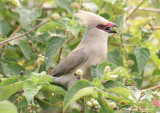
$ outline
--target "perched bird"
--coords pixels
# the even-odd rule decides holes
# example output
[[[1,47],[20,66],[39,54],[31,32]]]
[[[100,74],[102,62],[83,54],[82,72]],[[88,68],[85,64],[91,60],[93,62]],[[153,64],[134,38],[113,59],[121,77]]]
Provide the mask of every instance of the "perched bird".
[[[83,78],[86,79],[90,80],[92,79],[91,75],[90,66],[99,64],[100,63],[106,60],[107,52],[107,43],[108,37],[110,33],[116,33],[116,31],[114,31],[111,29],[109,28],[113,27],[117,27],[117,25],[111,22],[110,22],[104,18],[93,13],[84,11],[79,11],[76,15],[82,22],[85,25],[87,29],[85,34],[82,40],[78,46],[71,52],[69,53],[67,57],[62,60],[61,61],[56,67],[52,70],[50,75],[54,76],[54,79],[56,83],[59,83],[68,87],[68,88],[74,84],[78,80],[77,76],[75,76],[77,70],[81,70],[83,73]]]

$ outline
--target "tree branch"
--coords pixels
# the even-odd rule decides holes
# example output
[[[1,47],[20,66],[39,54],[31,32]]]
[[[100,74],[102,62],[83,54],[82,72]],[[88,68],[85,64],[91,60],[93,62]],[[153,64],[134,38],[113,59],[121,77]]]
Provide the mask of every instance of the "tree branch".
[[[138,10],[143,11],[145,11],[156,12],[159,13],[160,11],[160,10],[155,8],[140,8],[142,7],[138,8]]]
[[[23,26],[22,24],[8,37],[8,39],[12,38],[14,34],[18,32]],[[3,51],[5,47],[5,45],[3,43],[1,46],[0,44],[0,48],[2,48],[2,50],[0,54],[0,58],[2,55]],[[40,8],[44,5],[43,4],[48,0],[45,0],[37,7]]]
[[[158,85],[156,86],[144,89],[141,91],[151,90],[155,90],[159,88],[160,88],[160,85]]]
[[[128,16],[126,19],[126,21],[136,12],[139,8],[146,0],[141,0],[143,1],[139,4],[137,6]]]
[[[42,1],[42,3],[37,7],[40,8],[43,6],[43,5],[47,0],[46,0]]]
[[[151,30],[160,30],[160,27],[155,27],[150,23],[149,25]]]
[[[154,27],[150,30],[160,30],[160,27]]]
[[[26,35],[38,28],[42,25],[49,22],[51,20],[48,20],[36,26],[25,33],[18,36],[16,36],[14,37],[1,42],[0,41],[0,45],[4,44],[10,41],[17,39]]]
[[[57,62],[58,64],[60,62],[61,56],[63,49],[63,47],[61,47],[59,54],[59,56]]]
[[[22,24],[8,37],[8,39],[12,38],[14,34],[18,32],[23,26]],[[3,44],[0,46],[2,49],[0,55],[1,58],[3,51],[5,47],[5,44]]]

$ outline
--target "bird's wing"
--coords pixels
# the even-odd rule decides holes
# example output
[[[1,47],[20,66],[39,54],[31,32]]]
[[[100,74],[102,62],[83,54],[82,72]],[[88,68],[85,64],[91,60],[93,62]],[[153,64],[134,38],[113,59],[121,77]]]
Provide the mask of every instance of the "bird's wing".
[[[64,59],[58,64],[58,66],[53,69],[50,75],[54,76],[56,77],[61,76],[70,72],[80,65],[84,62],[85,62],[88,56],[84,51],[83,49],[79,49],[77,50],[72,52]]]

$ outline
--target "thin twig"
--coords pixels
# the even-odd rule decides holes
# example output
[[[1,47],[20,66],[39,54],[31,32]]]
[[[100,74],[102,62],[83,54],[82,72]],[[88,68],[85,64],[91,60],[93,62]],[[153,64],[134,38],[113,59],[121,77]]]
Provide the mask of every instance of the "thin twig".
[[[151,90],[155,90],[159,88],[160,88],[160,85],[158,85],[156,86],[144,89],[141,91]]]
[[[138,10],[143,11],[145,11],[156,12],[159,13],[160,11],[160,10],[155,8],[138,8]]]
[[[66,45],[67,44],[72,40],[74,39],[74,36],[71,37],[71,38],[66,41]]]
[[[40,8],[43,6],[43,5],[47,0],[46,0],[42,1],[42,3],[37,7]]]
[[[130,13],[126,19],[126,22],[138,9],[146,0],[141,0],[143,1],[139,3],[141,4],[138,4],[136,8]]]
[[[150,23],[149,22],[150,29],[153,30],[160,30],[160,27],[155,27]]]
[[[8,38],[12,38],[14,34],[18,32],[23,26],[22,24],[8,37]]]
[[[14,34],[18,32],[23,26],[22,23],[11,35],[6,39],[8,39],[12,38]],[[0,57],[1,57],[5,47],[5,44],[3,45],[0,44],[1,45],[0,48],[2,48],[0,55]],[[41,8],[46,1],[47,0],[45,0],[37,7],[40,8]]]
[[[150,29],[152,30],[160,30],[160,27],[154,27],[152,28]]]
[[[33,44],[32,40],[30,40],[28,41],[31,48],[31,50],[32,48],[35,53],[37,56],[36,52],[43,55],[44,57],[45,55],[35,48]],[[29,36],[30,38],[30,35],[26,35]]]
[[[61,56],[63,49],[63,47],[61,47],[59,54],[59,56],[57,62],[58,64],[60,62]]]
[[[14,34],[18,32],[23,26],[22,23],[11,35],[6,39],[8,39],[12,38]],[[2,51],[1,49],[0,58],[2,56],[5,46],[5,44],[1,45]]]
[[[20,90],[18,91],[11,96],[13,96],[17,94],[20,94],[24,92],[24,90]]]
[[[48,20],[36,26],[25,33],[18,36],[16,36],[14,37],[1,42],[0,41],[0,45],[4,44],[8,42],[19,38],[25,36],[31,32],[38,28],[44,24],[48,23],[50,20]]]
[[[37,61],[36,59],[32,72],[33,72],[38,65]]]

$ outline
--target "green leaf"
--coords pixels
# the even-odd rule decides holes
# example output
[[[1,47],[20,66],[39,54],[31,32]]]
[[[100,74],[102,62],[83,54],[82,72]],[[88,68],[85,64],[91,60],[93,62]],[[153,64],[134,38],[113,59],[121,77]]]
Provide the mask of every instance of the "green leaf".
[[[56,36],[54,37],[52,37],[48,42],[46,46],[46,50],[45,54],[47,59],[46,62],[46,68],[48,69],[53,62],[52,62],[55,56],[57,51],[62,45],[65,41],[65,38],[60,37]]]
[[[45,71],[43,71],[40,73],[33,72],[30,74],[30,78],[28,80],[32,81],[34,84],[41,84],[46,83],[53,82],[53,77],[49,75],[47,75]]]
[[[120,87],[114,87],[116,88],[111,88],[107,90],[114,93],[115,93],[125,98],[126,99],[128,99],[134,102],[135,102],[135,99],[132,93],[128,88]],[[124,92],[125,92],[125,93],[124,94]]]
[[[94,78],[92,81],[93,85],[101,89],[103,89],[103,86],[101,82],[98,78]]]
[[[145,95],[147,100],[148,100],[150,103],[153,97],[153,93],[152,95],[153,92],[150,90],[148,90],[144,93],[147,93]]]
[[[106,62],[104,62],[100,64],[99,63],[96,69],[97,76],[100,80],[101,78],[104,74],[104,70],[107,65],[108,67],[108,63]]]
[[[114,70],[112,73],[114,75],[119,75],[123,77],[128,78],[129,76],[126,70],[124,70],[126,69],[122,67],[118,67],[115,69]]]
[[[120,29],[123,27],[124,23],[124,16],[122,15],[118,16],[115,16],[109,19],[110,21],[115,23],[118,27],[119,29],[118,30],[118,34],[120,34],[123,30],[124,29]]]
[[[104,62],[100,64],[99,63],[96,69],[96,73],[98,78],[101,79],[101,78],[104,74],[104,70],[106,66],[110,66],[111,70],[111,71],[117,67],[113,64],[109,62]]]
[[[100,113],[104,113],[102,112],[107,113],[115,113],[113,111],[108,104],[105,99],[99,99],[99,103],[101,107],[100,109]]]
[[[77,100],[81,98],[82,97],[87,96],[85,95],[90,95],[94,97],[95,98],[99,97],[98,96],[97,92],[98,94],[98,92],[96,88],[92,87],[88,87],[80,89],[77,93],[76,91],[76,95],[75,93],[73,96],[69,101],[63,104],[64,106],[63,112],[64,110],[65,112],[65,110],[68,106],[68,105]],[[70,94],[66,93],[69,94],[65,97],[68,98],[66,97]],[[63,101],[65,102],[65,100]]]
[[[139,100],[139,99],[141,96],[141,91],[134,86],[130,86],[129,88],[132,93],[137,100]]]
[[[2,34],[3,35],[7,35],[9,32],[11,28],[9,27],[8,23],[4,20],[0,20],[0,36]]]
[[[57,29],[63,28],[63,25],[61,23],[53,22],[49,22],[45,24],[40,27],[37,31],[38,32],[45,33],[52,30]]]
[[[31,22],[35,20],[37,17],[41,16],[41,14],[42,10],[38,8],[35,8],[31,10],[26,9],[22,8],[18,8],[14,10],[12,11],[14,11],[18,13],[19,13],[20,17],[20,22],[26,30],[27,29],[28,29],[29,26],[27,25],[31,24]]]
[[[0,112],[3,113],[18,113],[16,106],[12,103],[6,100],[7,101],[1,101],[0,104]]]
[[[11,0],[12,3],[16,6],[20,8],[21,6],[20,1],[18,0]]]
[[[70,30],[73,35],[77,38],[81,28],[81,25],[77,22],[72,25],[68,24],[67,25],[67,29]]]
[[[18,44],[21,49],[22,52],[27,59],[30,60],[30,48],[27,40],[20,40],[19,44]]]
[[[66,93],[66,89],[65,91],[62,87],[54,85],[47,84],[43,84],[43,86],[41,90],[45,91],[49,91],[55,93],[57,95],[63,95],[63,97]]]
[[[123,66],[123,62],[121,57],[119,51],[115,49],[115,50],[112,51],[107,53],[107,61],[108,61],[118,66]]]
[[[27,101],[29,105],[36,94],[37,94],[42,87],[42,84],[38,86],[36,85],[31,81],[26,81],[24,84],[23,88],[24,90],[24,94],[27,100]]]
[[[90,83],[86,80],[80,80],[72,86],[68,91],[64,99],[63,104],[63,111],[65,111],[68,106],[68,105],[82,97],[86,95],[92,95],[93,97],[97,97],[97,93],[95,88],[93,87],[91,87]]]
[[[71,2],[72,4],[73,0],[54,0],[59,6],[65,9],[72,14],[73,13],[73,9],[71,7]]]
[[[4,74],[8,77],[14,76],[15,75],[19,75],[19,72],[26,69],[24,69],[24,68],[17,64],[16,63],[3,60],[0,59],[0,61],[3,61],[1,62],[0,62],[2,66],[2,70]]]
[[[103,86],[107,89],[118,87],[123,87],[127,88],[125,85],[117,81],[116,81],[108,80],[110,81],[105,81],[107,82],[103,83]]]
[[[122,15],[118,16],[115,16],[109,19],[111,21],[115,23],[118,27],[122,27],[123,25],[124,20],[124,16]]]
[[[146,48],[135,47],[134,51],[137,63],[139,73],[143,73],[141,72],[143,71],[146,64],[149,58],[150,54],[149,50]]]
[[[19,96],[18,99],[15,100],[21,100],[17,103],[16,104],[17,109],[19,109],[23,107],[28,105],[27,101],[25,97],[26,96]]]
[[[6,79],[0,83],[0,88],[5,86],[10,85],[17,82],[21,80],[22,81],[26,79],[28,77],[25,76],[19,75],[17,76],[13,76],[9,78]]]
[[[108,99],[118,102],[119,102],[120,106],[119,104],[119,107],[129,105],[134,105],[135,103],[134,104],[135,100],[133,103],[133,100],[128,100],[121,96],[117,96],[116,94],[110,94],[109,92],[108,97]],[[124,105],[120,104],[121,102],[126,103]]]
[[[90,69],[91,67],[91,72],[92,78],[96,78],[97,77],[96,72],[96,66],[91,66]]]
[[[111,72],[107,73],[104,75],[103,74],[102,80],[105,81],[111,80],[115,80],[120,77],[123,78],[129,78],[129,76],[126,70],[124,70],[126,69],[122,67],[118,67]]]
[[[8,98],[19,90],[21,90],[23,87],[24,82],[23,81],[19,81],[19,82],[14,83],[0,88],[0,100],[3,100],[8,99]]]

